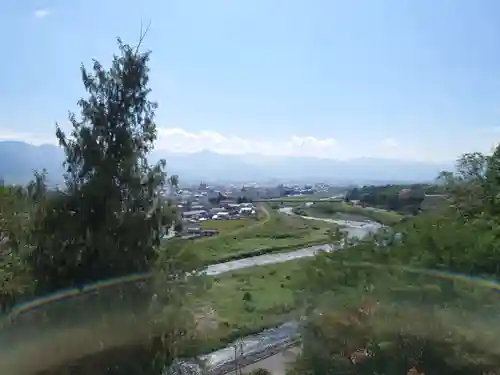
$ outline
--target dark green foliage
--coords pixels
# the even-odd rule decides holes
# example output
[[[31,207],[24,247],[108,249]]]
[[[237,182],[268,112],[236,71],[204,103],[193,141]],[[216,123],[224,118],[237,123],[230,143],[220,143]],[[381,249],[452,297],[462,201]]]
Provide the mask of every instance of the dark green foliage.
[[[66,181],[65,187],[54,195],[48,202],[42,215],[37,216],[34,235],[36,246],[29,260],[40,293],[146,270],[155,259],[155,250],[173,219],[166,201],[162,200],[157,193],[166,182],[163,161],[152,167],[147,162],[147,154],[152,150],[156,135],[154,116],[155,104],[148,100],[148,67],[149,53],[141,53],[119,41],[120,56],[115,56],[110,70],[106,70],[95,60],[92,74],[82,67],[82,78],[89,97],[78,102],[82,116],[78,120],[75,115],[69,116],[73,129],[69,137],[58,127],[56,136],[65,153]]]
[[[412,214],[418,213],[424,200],[426,194],[430,194],[434,195],[443,193],[443,189],[439,185],[419,184],[414,184],[410,185],[396,185],[374,186],[364,186],[361,188],[354,188],[349,191],[344,200],[348,202],[355,200],[362,204],[375,207]]]
[[[247,302],[250,302],[252,300],[252,296],[250,292],[246,291],[243,295],[242,299]]]
[[[500,275],[500,213],[497,201],[500,190],[500,147],[493,155],[467,154],[460,158],[455,172],[442,174],[434,191],[427,186],[407,187],[406,198],[417,200],[418,194],[444,194],[448,203],[439,210],[433,210],[404,220],[393,227],[400,234],[387,240],[387,233],[381,233],[364,241],[352,243],[349,248],[337,253],[319,256],[302,274],[302,286],[299,294],[307,317],[303,329],[303,352],[293,369],[293,374],[351,374],[361,375],[375,374],[394,375],[423,373],[441,375],[499,373],[500,353],[496,350],[498,333],[490,333],[497,325],[499,307],[497,291],[464,281],[435,277],[441,272],[488,277],[496,280]],[[358,199],[367,204],[387,208],[405,207],[406,203],[399,202],[401,186],[367,187],[352,190],[349,199]],[[368,355],[353,363],[352,354],[367,351]]]
[[[238,204],[245,203],[251,203],[252,201],[252,200],[244,196],[240,196],[237,198],[237,202]]]
[[[171,240],[164,246],[161,240],[173,223],[180,229],[175,210],[160,194],[166,184],[173,190],[178,187],[178,176],[174,175],[167,179],[164,161],[150,167],[146,156],[152,150],[156,136],[154,117],[155,104],[148,100],[148,54],[119,42],[120,55],[114,57],[111,68],[107,71],[95,60],[92,74],[82,68],[82,78],[88,97],[79,101],[81,116],[70,115],[73,130],[68,136],[58,127],[57,137],[65,155],[65,184],[57,190],[47,190],[46,173],[37,173],[33,182],[26,187],[0,185],[0,308],[7,311],[16,303],[30,297],[70,287],[82,287],[95,281],[144,272],[151,276],[110,294],[103,289],[94,294],[77,294],[74,300],[65,300],[66,310],[57,304],[52,308],[40,307],[45,320],[57,323],[59,312],[67,325],[73,324],[81,332],[80,321],[68,313],[72,306],[92,308],[92,314],[105,318],[120,309],[120,316],[131,316],[139,328],[137,336],[117,346],[96,353],[83,346],[97,347],[97,343],[107,340],[105,331],[92,332],[93,343],[82,341],[82,357],[74,363],[60,363],[60,367],[41,372],[45,374],[76,374],[156,375],[176,357],[196,352],[198,332],[195,324],[193,302],[204,287],[203,279],[196,276],[199,268],[198,255],[184,249],[178,241]],[[102,304],[89,305],[90,301],[105,300]],[[64,358],[64,345],[60,345],[60,354]],[[154,334],[148,332],[149,327],[155,327]],[[127,325],[122,331],[135,329]],[[129,289],[137,292],[124,293]],[[186,273],[193,275],[186,279]]]
[[[183,225],[181,220],[176,220],[178,221],[175,221],[174,227],[174,231],[177,233],[181,233],[183,229]]]
[[[15,303],[21,300],[23,296],[28,296],[32,294],[34,288],[34,284],[29,272],[25,259],[31,249],[29,241],[30,217],[37,203],[38,195],[40,191],[36,190],[37,185],[34,181],[27,189],[19,186],[0,186],[0,311],[4,312],[11,308]],[[44,175],[37,175],[36,181],[40,182],[43,181]]]

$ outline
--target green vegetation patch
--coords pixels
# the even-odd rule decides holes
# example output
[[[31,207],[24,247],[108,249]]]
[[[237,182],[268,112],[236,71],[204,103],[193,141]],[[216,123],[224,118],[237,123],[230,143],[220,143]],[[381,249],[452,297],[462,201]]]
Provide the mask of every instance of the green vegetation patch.
[[[234,256],[241,258],[247,256],[286,250],[328,242],[329,238],[329,231],[336,227],[332,224],[308,220],[288,215],[282,215],[266,206],[261,206],[267,216],[249,227],[239,227],[231,232],[227,232],[223,235],[193,241],[187,245],[195,250],[204,261],[210,262],[229,259]]]
[[[357,206],[344,202],[322,202],[320,203],[315,203],[309,207],[301,209],[309,216],[313,216],[327,218],[352,219],[359,219],[364,220],[369,219],[387,225],[393,225],[399,222],[404,216],[396,212],[374,208]],[[338,214],[346,214],[352,217],[345,217]]]
[[[219,235],[223,235],[237,230],[251,226],[252,226],[260,221],[256,218],[240,218],[242,219],[228,220],[208,220],[200,223],[201,228],[204,229],[219,230]]]
[[[362,204],[372,207],[376,207],[399,212],[406,214],[418,214],[423,208],[423,204],[428,209],[429,207],[433,208],[434,204],[429,205],[428,196],[438,196],[444,194],[446,190],[442,184],[416,184],[394,185],[393,184],[380,186],[368,185],[351,189],[346,195],[347,201],[357,201]]]
[[[258,332],[263,329],[278,325],[296,317],[296,303],[295,292],[298,278],[302,267],[311,260],[301,259],[278,264],[263,266],[258,266],[221,275],[213,278],[211,287],[202,299],[204,304],[215,312],[218,328],[211,345],[216,345],[218,340],[222,343],[230,341],[229,337]]]

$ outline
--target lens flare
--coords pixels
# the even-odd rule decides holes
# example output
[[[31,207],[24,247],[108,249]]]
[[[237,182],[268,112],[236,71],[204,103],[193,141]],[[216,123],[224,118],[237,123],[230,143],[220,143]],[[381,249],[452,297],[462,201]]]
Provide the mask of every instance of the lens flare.
[[[79,288],[68,289],[15,306],[3,320],[0,331],[0,373],[8,375],[30,375],[39,374],[43,370],[57,367],[97,353],[135,344],[139,345],[158,333],[161,327],[154,321],[151,307],[155,284],[151,274],[134,274],[124,277],[96,282]],[[422,287],[431,282],[437,286],[435,293],[437,300],[445,300],[450,290],[447,285],[460,285],[494,295],[487,302],[496,309],[500,311],[500,300],[496,302],[496,296],[500,288],[500,283],[492,280],[439,270],[417,268],[366,263],[336,263],[332,257],[331,262],[342,269],[353,271],[358,270],[375,280],[386,278],[388,274],[394,273],[405,276],[400,279],[401,285],[392,285],[400,293],[386,294],[387,298],[379,303],[396,305],[407,293],[405,287]],[[446,307],[448,316],[459,329],[461,324],[474,327],[489,337],[500,337],[500,330],[496,329],[494,324],[487,325],[493,318],[491,310],[476,305],[474,313],[466,316],[456,308]],[[287,329],[285,333],[274,333],[282,339],[295,335],[298,331]],[[411,308],[424,310],[428,307],[422,305],[420,300],[413,298]],[[333,295],[330,305],[334,307],[340,301]],[[373,296],[372,291],[366,289],[366,296]],[[394,320],[394,330],[401,321]],[[490,350],[486,344],[481,345],[481,349]],[[463,305],[467,307],[468,301],[463,300]],[[471,345],[480,345],[473,341]]]

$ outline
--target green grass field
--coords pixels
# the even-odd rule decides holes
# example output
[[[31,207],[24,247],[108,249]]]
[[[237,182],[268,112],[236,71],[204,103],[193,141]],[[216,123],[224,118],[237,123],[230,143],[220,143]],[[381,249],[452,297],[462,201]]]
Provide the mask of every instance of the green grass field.
[[[254,333],[266,328],[278,325],[297,317],[297,308],[295,294],[295,284],[302,267],[309,259],[302,259],[279,264],[254,267],[225,274],[211,279],[212,283],[211,287],[203,298],[203,304],[214,311],[214,317],[218,325],[210,343],[214,347],[219,346],[218,341],[227,343],[228,338]]]
[[[329,238],[328,234],[330,230],[334,228],[333,224],[312,221],[286,215],[281,215],[264,204],[259,206],[260,213],[258,219],[246,219],[230,221],[217,221],[207,222],[203,224],[205,228],[218,229],[222,232],[217,236],[192,241],[186,246],[192,246],[204,261],[211,262],[233,256],[242,256],[263,250],[280,251],[327,242]]]
[[[259,219],[255,218],[242,218],[235,220],[208,220],[200,223],[200,227],[203,229],[207,229],[218,230],[220,235],[224,235],[240,229],[248,227],[253,225],[259,223]]]

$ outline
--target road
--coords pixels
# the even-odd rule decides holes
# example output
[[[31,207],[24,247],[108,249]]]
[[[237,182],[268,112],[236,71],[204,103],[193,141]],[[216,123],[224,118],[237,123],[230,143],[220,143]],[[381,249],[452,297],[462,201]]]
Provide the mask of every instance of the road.
[[[124,293],[121,283],[119,291],[115,290],[116,284],[108,283],[107,289],[97,288],[87,288],[83,291],[75,290],[66,291],[59,297],[50,296],[17,309],[13,324],[4,325],[0,333],[0,374],[32,374],[35,369],[39,371],[43,363],[42,369],[65,363],[84,354],[89,355],[99,350],[121,346],[144,335],[151,335],[150,327],[144,326],[136,327],[131,322],[125,323],[127,318],[122,311],[135,310],[129,314],[135,318],[148,313],[134,297],[133,293]],[[244,339],[237,345],[242,345],[248,367],[253,366],[261,367],[270,366],[280,373],[285,368],[284,357],[277,353],[287,347],[297,334],[297,323],[290,322],[281,326]],[[207,275],[215,275],[244,268],[287,261],[316,255],[319,251],[329,251],[336,250],[328,245],[318,245],[286,253],[263,255],[209,266],[206,270]],[[235,362],[234,349],[231,345],[226,348],[204,356],[212,369],[225,368],[229,370],[218,375],[232,371],[231,365]],[[99,308],[103,303],[115,312],[104,327],[109,331],[108,340],[97,345],[94,338],[88,335],[95,329],[103,329],[94,318],[99,318],[102,324],[102,319]],[[334,220],[306,217],[309,219],[329,221],[342,225],[349,234],[359,237],[376,230],[379,226],[339,220]],[[50,316],[57,316],[58,320],[46,324],[43,312],[48,311]],[[71,297],[79,307],[76,311],[72,304],[57,302]],[[87,297],[99,289],[96,300],[91,300],[89,305]],[[126,284],[140,289],[139,282],[131,280]],[[146,283],[146,277],[138,275],[139,279]],[[20,366],[25,367],[23,372],[15,371]],[[122,293],[119,301],[115,301],[118,293]],[[31,361],[24,361],[27,352]],[[140,332],[134,331],[130,327],[140,328]],[[59,354],[50,358],[47,353]],[[281,211],[282,215],[291,213],[286,211]],[[91,306],[96,303],[96,310]]]

